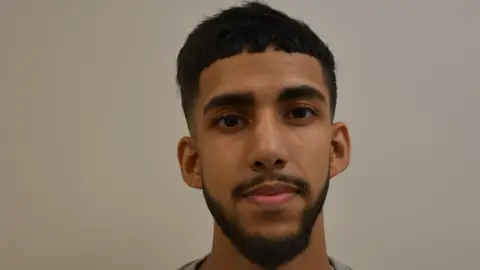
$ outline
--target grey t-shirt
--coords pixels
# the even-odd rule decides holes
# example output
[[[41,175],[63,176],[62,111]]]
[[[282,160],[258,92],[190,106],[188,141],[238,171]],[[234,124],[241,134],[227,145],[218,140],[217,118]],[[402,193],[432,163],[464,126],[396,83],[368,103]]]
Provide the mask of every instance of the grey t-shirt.
[[[177,270],[197,270],[197,268],[206,258],[198,260],[188,263]],[[329,258],[331,264],[333,269],[336,270],[352,270],[351,268],[333,259],[334,258]]]

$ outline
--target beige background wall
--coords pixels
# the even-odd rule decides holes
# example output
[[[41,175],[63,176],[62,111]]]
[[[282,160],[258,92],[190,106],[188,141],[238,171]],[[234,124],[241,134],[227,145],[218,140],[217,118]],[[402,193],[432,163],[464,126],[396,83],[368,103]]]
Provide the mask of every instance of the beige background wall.
[[[175,56],[188,32],[202,17],[237,1],[217,0],[200,1],[126,0],[52,1],[0,0],[0,270],[84,270],[172,269],[207,252],[211,237],[211,220],[200,193],[187,188],[180,179],[175,150],[178,138],[186,131],[174,80]],[[361,270],[383,270],[424,269],[429,270],[480,269],[480,185],[478,169],[480,162],[479,50],[480,0],[448,0],[280,1],[267,1],[306,20],[331,46],[337,57],[340,94],[338,118],[350,123],[354,149],[350,170],[334,181],[326,210],[330,254]]]

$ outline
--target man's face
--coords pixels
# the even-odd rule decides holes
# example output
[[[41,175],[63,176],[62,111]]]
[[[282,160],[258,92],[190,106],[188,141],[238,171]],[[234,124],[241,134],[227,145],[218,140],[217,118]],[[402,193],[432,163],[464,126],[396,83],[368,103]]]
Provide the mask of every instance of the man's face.
[[[328,180],[346,168],[349,160],[349,141],[347,127],[341,123],[332,124],[328,89],[323,74],[322,68],[317,59],[303,54],[289,54],[279,51],[268,51],[263,53],[238,55],[215,62],[201,73],[199,93],[195,109],[195,136],[182,139],[179,145],[179,157],[184,180],[192,187],[203,189],[207,204],[217,223],[237,247],[250,239],[259,245],[292,241],[303,242],[297,249],[305,248],[315,220],[322,208],[328,186]]]

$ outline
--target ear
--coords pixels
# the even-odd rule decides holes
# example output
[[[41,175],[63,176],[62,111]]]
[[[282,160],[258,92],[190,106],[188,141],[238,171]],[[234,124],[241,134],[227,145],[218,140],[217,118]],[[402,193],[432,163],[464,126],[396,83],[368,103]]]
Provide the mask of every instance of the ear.
[[[330,179],[336,176],[345,170],[348,166],[350,162],[351,145],[350,144],[350,137],[347,125],[341,122],[337,122],[332,125],[332,136],[330,158]]]
[[[177,151],[178,161],[181,169],[182,177],[185,183],[189,186],[193,188],[202,189],[201,168],[196,140],[192,137],[182,137],[178,144]]]

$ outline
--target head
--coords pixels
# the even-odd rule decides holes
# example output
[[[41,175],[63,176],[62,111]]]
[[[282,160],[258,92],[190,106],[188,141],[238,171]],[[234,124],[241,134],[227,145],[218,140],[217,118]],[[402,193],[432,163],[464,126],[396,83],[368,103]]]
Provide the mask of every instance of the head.
[[[202,22],[189,35],[178,56],[177,63],[177,81],[181,91],[182,105],[191,135],[181,139],[178,146],[178,156],[183,178],[190,187],[202,190],[208,207],[219,228],[243,256],[252,262],[265,268],[273,268],[286,263],[304,251],[309,244],[311,234],[322,211],[331,178],[339,174],[348,166],[350,153],[350,141],[347,126],[341,122],[334,122],[337,93],[334,58],[328,47],[306,24],[264,4],[253,2],[224,10]]]

